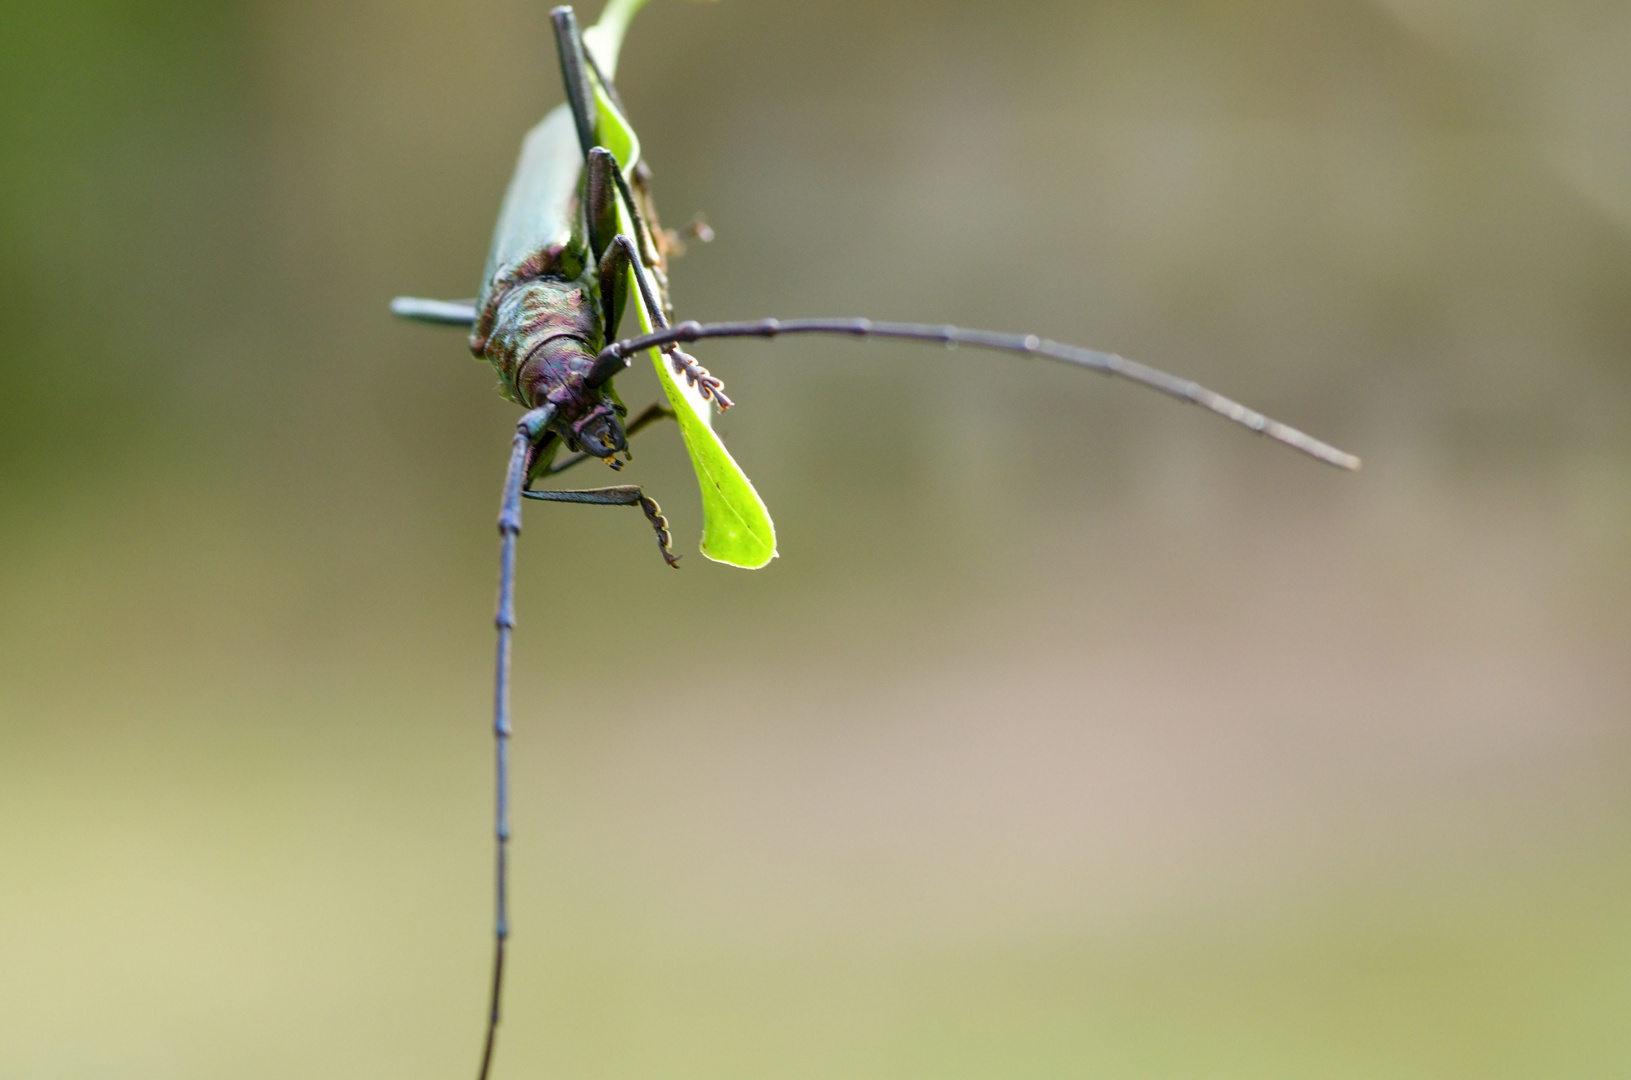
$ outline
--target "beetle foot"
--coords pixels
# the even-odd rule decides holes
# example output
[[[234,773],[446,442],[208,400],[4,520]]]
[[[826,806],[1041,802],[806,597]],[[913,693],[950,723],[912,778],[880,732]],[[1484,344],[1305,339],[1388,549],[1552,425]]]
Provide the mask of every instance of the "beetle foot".
[[[697,388],[703,398],[713,400],[722,410],[731,408],[734,402],[723,393],[723,382],[711,374],[693,357],[676,347],[669,352],[671,364],[674,374],[684,376],[688,384]]]
[[[658,504],[655,500],[641,493],[639,497],[639,504],[655,531],[661,554],[670,567],[678,569],[680,557],[671,551],[671,536],[666,518],[662,513]]]

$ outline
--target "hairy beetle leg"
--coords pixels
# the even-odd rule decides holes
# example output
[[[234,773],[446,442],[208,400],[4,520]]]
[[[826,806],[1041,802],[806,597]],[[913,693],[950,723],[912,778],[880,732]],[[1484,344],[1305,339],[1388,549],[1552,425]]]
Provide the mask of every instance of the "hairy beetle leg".
[[[711,374],[693,357],[674,346],[667,354],[674,374],[683,376],[691,386],[698,388],[699,392],[704,399],[713,399],[722,411],[731,408],[734,402],[723,393],[723,381]]]

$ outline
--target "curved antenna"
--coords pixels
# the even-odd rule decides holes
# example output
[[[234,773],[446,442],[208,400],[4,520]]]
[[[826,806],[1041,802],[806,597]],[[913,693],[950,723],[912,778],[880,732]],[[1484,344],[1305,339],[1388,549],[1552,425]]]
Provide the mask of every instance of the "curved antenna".
[[[522,415],[513,441],[498,521],[501,542],[501,560],[495,624],[497,633],[494,698],[495,778],[495,955],[487,1027],[478,1080],[486,1080],[491,1063],[499,1019],[506,943],[508,935],[507,904],[507,842],[509,838],[509,770],[511,637],[514,626],[514,581],[517,537],[521,529],[522,494],[532,450],[554,414],[555,406],[547,405]]]
[[[1360,459],[1206,388],[1197,383],[1119,356],[1025,335],[966,329],[948,325],[878,322],[862,318],[828,318],[789,320],[766,319],[749,322],[700,323],[689,321],[610,344],[600,352],[585,381],[597,387],[626,366],[631,355],[649,348],[713,338],[772,338],[792,334],[827,334],[935,342],[954,347],[961,345],[1040,357],[1120,377],[1199,406],[1325,463],[1348,470],[1360,469]]]

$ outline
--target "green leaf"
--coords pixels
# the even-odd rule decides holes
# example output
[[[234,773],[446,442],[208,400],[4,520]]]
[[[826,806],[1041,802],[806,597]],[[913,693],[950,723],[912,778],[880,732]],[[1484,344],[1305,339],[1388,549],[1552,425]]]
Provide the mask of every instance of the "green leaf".
[[[708,559],[752,570],[762,567],[777,555],[774,525],[761,498],[706,419],[707,403],[698,410],[694,394],[676,380],[661,353],[653,348],[650,355],[675,414],[698,479],[703,509],[704,527],[700,550]],[[650,329],[641,311],[641,324]]]
[[[640,158],[640,143],[631,126],[596,82],[594,87],[598,114],[598,138],[601,145],[613,153],[626,175]]]
[[[700,549],[705,558],[748,569],[761,568],[777,555],[774,525],[761,498],[711,426],[711,405],[695,388],[677,381],[659,349],[649,353],[677,420],[699,482],[704,524]],[[610,79],[615,68],[618,50],[629,19],[646,0],[613,0],[598,24],[584,34],[586,45],[595,51],[596,61]],[[633,128],[597,83],[595,87],[600,143],[613,153],[627,173],[639,160],[640,144]],[[639,286],[630,269],[629,294],[644,332],[654,329],[638,299]],[[618,208],[620,230],[633,235],[632,222],[620,201]]]

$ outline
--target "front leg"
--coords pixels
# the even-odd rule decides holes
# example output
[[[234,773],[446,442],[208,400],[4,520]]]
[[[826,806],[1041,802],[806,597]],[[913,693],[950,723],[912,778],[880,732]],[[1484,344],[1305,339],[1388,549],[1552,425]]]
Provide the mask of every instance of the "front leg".
[[[584,47],[572,8],[563,6],[555,9],[551,14],[565,89],[579,139],[581,151],[585,157],[598,142],[598,115]]]
[[[595,95],[595,79],[620,111],[622,107],[612,84],[603,77],[585,48],[572,9],[563,6],[552,13],[563,79],[585,163],[585,205],[591,251],[596,259],[601,259],[616,227],[616,203],[620,193],[627,208],[644,264],[661,275],[663,258],[613,154],[600,144],[599,113]]]
[[[597,274],[602,310],[605,314],[606,339],[610,340],[615,337],[627,300],[629,271],[634,245],[621,233],[608,237],[603,253],[597,254],[599,259]],[[597,165],[610,158],[609,153],[605,158],[591,157],[588,168],[591,178],[595,174]]]
[[[644,495],[641,487],[629,485],[586,490],[522,490],[521,495],[527,499],[595,505],[616,505],[639,506],[653,527],[663,557],[670,567],[679,568],[679,556],[672,552],[668,524],[656,501]]]
[[[661,303],[662,320],[653,319],[653,325],[662,326],[672,313],[667,307],[666,280],[662,275],[663,258],[650,232],[614,155],[601,146],[590,150],[585,163],[585,186],[584,205],[591,252],[597,261],[603,311],[607,313],[607,334],[614,336],[624,306],[627,289],[625,269],[631,261],[638,261],[645,305],[650,309]],[[627,211],[632,224],[633,238],[618,232],[618,210],[620,202]],[[654,288],[646,278],[648,274],[658,278]]]
[[[600,265],[601,287],[607,289],[607,274],[615,274],[618,281],[626,277],[625,270],[632,270],[637,284],[639,297],[651,325],[656,328],[666,328],[668,324],[657,293],[643,267],[634,241],[625,234],[617,234]],[[671,344],[663,347],[675,375],[683,376],[691,386],[696,387],[703,398],[714,400],[722,410],[731,408],[734,403],[723,392],[723,382],[711,374],[693,357]],[[597,368],[590,372],[586,382],[592,387],[602,384],[624,366],[621,362],[599,369],[597,360]]]

